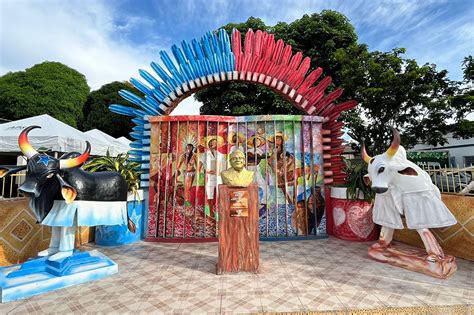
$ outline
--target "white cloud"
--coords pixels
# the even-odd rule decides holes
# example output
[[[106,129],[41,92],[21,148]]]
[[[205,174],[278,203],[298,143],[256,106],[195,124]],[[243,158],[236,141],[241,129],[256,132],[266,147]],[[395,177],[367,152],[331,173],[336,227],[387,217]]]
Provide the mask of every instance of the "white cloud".
[[[191,95],[178,104],[178,105],[173,111],[171,115],[199,115],[200,113],[199,109],[202,105],[202,103],[195,100],[193,96],[194,95]]]
[[[133,16],[121,26],[122,30],[113,23],[114,13],[112,9],[98,2],[74,2],[74,6],[67,3],[35,2],[10,2],[1,3],[0,54],[0,76],[10,71],[16,71],[23,70],[43,61],[56,61],[61,62],[77,70],[85,75],[92,89],[97,89],[102,85],[116,80],[120,81],[127,80],[131,77],[136,76],[138,68],[147,68],[150,61],[157,55],[158,47],[149,46],[133,47],[121,40],[113,32],[125,31],[139,22]]]

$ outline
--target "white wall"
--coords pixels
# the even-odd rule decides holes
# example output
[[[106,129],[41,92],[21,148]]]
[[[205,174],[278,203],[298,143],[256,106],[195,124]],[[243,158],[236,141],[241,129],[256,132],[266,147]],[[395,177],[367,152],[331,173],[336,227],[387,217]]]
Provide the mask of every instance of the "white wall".
[[[455,159],[455,164],[459,164],[461,167],[464,163],[464,156],[474,156],[474,138],[462,139],[457,139],[452,137],[452,134],[448,134],[447,138],[448,142],[442,146],[436,146],[436,147],[426,144],[418,144],[412,149],[409,151],[431,151],[429,150],[438,151],[448,151],[452,160],[453,156]]]

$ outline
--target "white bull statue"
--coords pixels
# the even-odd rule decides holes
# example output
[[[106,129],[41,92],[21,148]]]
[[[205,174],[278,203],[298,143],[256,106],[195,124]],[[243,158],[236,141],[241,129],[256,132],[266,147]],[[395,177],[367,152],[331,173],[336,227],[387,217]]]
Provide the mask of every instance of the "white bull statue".
[[[379,241],[369,249],[369,255],[374,258],[370,251],[382,250],[388,248],[393,238],[394,229],[404,229],[401,216],[405,216],[407,228],[417,230],[424,244],[427,254],[426,260],[433,262],[446,260],[442,249],[429,228],[439,228],[453,225],[457,223],[456,219],[442,201],[440,191],[432,182],[428,174],[415,164],[407,159],[405,150],[400,144],[400,136],[397,130],[393,128],[393,140],[391,146],[385,153],[372,157],[368,155],[363,144],[361,152],[363,160],[368,164],[368,177],[371,183],[372,190],[376,193],[373,211],[373,221],[382,226]]]

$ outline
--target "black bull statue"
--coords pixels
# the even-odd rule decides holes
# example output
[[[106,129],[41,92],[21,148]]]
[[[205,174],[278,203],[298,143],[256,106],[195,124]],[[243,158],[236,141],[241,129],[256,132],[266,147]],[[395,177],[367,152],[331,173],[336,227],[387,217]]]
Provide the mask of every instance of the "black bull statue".
[[[38,152],[29,144],[27,135],[33,129],[42,127],[36,126],[30,126],[23,130],[19,137],[19,145],[22,152],[28,159],[27,166],[20,166],[0,165],[0,177],[27,169],[25,182],[19,187],[19,191],[30,198],[30,204],[39,224],[43,221],[50,211],[55,200],[64,200],[69,204],[75,200],[82,201],[127,201],[127,183],[119,173],[113,172],[87,172],[79,168],[89,157],[91,147],[87,141],[85,153],[69,153],[64,155],[59,159]],[[136,229],[135,225],[127,214],[128,229],[135,234]]]

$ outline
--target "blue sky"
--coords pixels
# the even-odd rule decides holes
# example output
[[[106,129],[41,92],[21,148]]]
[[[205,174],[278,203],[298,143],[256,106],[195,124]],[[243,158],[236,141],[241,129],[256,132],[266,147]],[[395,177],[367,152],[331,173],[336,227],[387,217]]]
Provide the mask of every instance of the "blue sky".
[[[289,23],[304,15],[331,9],[345,14],[354,26],[359,37],[359,42],[369,44],[369,49],[387,51],[397,47],[406,47],[408,58],[414,58],[421,64],[428,62],[437,64],[438,69],[448,69],[450,79],[460,80],[462,76],[461,63],[464,56],[474,55],[474,0],[459,1],[453,0],[394,1],[348,0],[344,1],[266,0],[252,1],[248,0],[232,1],[215,0],[195,1],[189,0],[131,1],[27,1],[0,0],[0,76],[9,71],[23,70],[45,60],[62,62],[76,69],[85,75],[92,89],[97,89],[102,85],[115,80],[127,80],[131,77],[137,77],[139,68],[149,69],[149,62],[156,61],[159,50],[168,50],[172,44],[202,36],[207,31],[231,22],[245,22],[249,16],[259,17],[270,27],[280,21]],[[196,111],[199,106],[191,97],[184,101]]]

